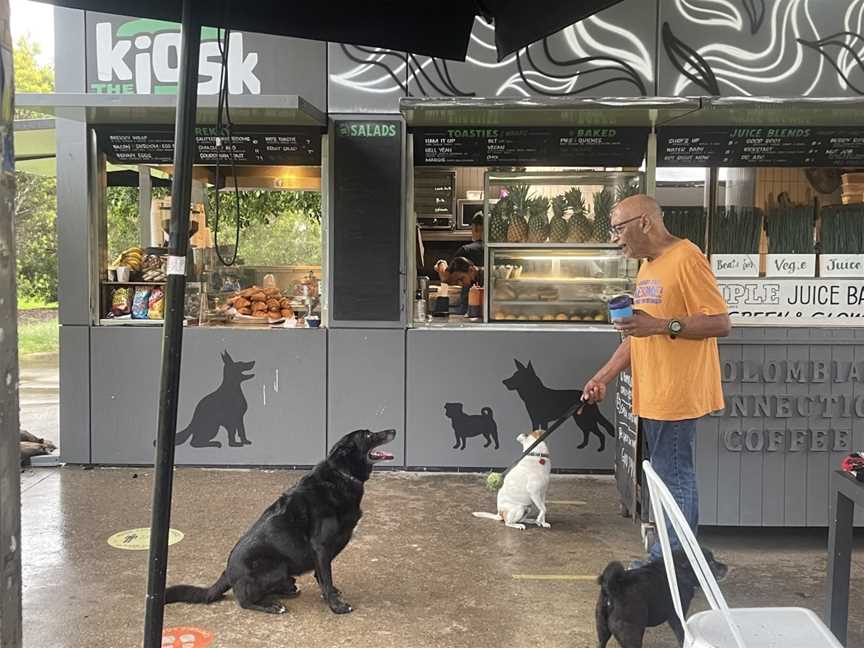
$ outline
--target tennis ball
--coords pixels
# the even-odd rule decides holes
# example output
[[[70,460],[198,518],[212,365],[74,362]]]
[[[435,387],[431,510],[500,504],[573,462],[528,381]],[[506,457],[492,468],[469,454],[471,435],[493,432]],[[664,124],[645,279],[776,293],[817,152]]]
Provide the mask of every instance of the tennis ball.
[[[503,478],[501,474],[492,472],[488,475],[486,479],[486,488],[493,492],[498,490],[502,487],[503,483]]]

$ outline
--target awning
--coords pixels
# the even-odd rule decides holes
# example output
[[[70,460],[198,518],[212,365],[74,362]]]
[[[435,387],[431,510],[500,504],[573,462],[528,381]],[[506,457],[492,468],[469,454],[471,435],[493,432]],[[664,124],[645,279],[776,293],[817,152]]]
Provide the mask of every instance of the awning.
[[[404,98],[400,101],[400,109],[409,127],[476,126],[631,126],[642,126],[661,125],[700,109],[702,100],[695,98],[572,98],[512,99],[462,98],[446,99]]]
[[[75,118],[75,112],[65,109],[83,109],[83,117],[89,124],[175,124],[177,95],[121,95],[86,93],[56,93],[50,94],[22,93],[15,96],[16,107],[29,109],[66,118]],[[232,123],[239,125],[285,125],[326,127],[327,119],[325,114],[302,97],[295,95],[242,95],[230,97],[229,104]],[[197,120],[198,124],[215,124],[217,115],[217,95],[205,95],[198,98]]]
[[[702,99],[702,109],[675,121],[675,126],[710,126],[714,125],[735,126],[864,126],[864,97],[812,98],[805,97],[782,99],[766,97],[714,97]]]

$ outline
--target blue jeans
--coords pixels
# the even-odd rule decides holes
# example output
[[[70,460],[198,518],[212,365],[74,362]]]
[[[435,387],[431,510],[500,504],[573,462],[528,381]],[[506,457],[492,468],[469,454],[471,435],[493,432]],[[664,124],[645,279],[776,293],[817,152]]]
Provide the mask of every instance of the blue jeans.
[[[697,419],[691,419],[676,421],[661,421],[642,418],[640,421],[646,437],[650,462],[656,472],[666,485],[694,533],[697,531],[699,511],[697,485],[694,463],[694,444]],[[662,559],[662,551],[658,539],[650,549],[650,560]],[[673,550],[681,547],[678,538],[671,526],[667,524]]]

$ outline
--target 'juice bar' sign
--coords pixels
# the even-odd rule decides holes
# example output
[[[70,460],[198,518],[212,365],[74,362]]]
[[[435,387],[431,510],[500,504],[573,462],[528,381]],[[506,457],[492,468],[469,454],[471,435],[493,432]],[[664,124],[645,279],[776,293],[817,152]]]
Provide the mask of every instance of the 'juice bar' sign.
[[[718,285],[726,301],[733,324],[745,324],[767,326],[805,325],[838,326],[851,325],[864,326],[864,280],[816,279],[777,280],[765,279],[731,279],[718,278]]]

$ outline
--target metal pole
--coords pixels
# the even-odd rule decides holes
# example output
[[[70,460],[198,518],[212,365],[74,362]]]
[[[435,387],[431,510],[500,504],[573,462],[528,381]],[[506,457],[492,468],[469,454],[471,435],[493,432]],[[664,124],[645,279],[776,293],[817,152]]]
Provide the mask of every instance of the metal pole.
[[[198,0],[184,0],[181,33],[181,45],[175,129],[175,146],[167,274],[166,303],[162,350],[162,366],[155,464],[145,625],[144,648],[161,648],[164,611],[164,600],[173,476],[175,439],[181,363],[185,283],[185,263],[189,239],[189,218],[193,161],[196,153],[195,130],[197,102],[198,70],[201,25],[195,8]]]
[[[0,482],[0,645],[4,648],[20,648],[22,643],[20,502],[20,445],[18,384],[16,270],[13,221],[15,189],[14,152],[6,147],[12,147],[14,97],[1,94],[13,88],[12,45],[9,22],[10,14],[8,0],[0,0],[0,46],[4,52],[0,64],[5,82],[0,82],[0,190],[0,474],[2,478]]]

